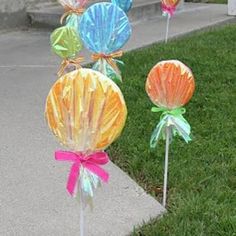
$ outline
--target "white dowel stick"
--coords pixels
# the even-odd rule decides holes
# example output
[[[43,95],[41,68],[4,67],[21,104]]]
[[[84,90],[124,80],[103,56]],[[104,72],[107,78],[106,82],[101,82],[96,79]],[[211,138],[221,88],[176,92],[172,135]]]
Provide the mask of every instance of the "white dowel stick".
[[[166,207],[167,193],[168,174],[168,166],[169,152],[170,136],[171,129],[172,128],[168,127],[166,129],[166,140],[165,155],[165,159],[164,176],[164,180],[163,197],[163,207]]]
[[[167,19],[166,31],[165,42],[166,44],[168,42],[169,28],[170,18],[170,14],[168,14]]]
[[[80,186],[80,236],[84,236],[84,211],[83,206],[82,191]]]
[[[100,72],[105,75],[106,74],[105,63],[104,59],[102,58],[99,60],[101,61],[100,66]]]

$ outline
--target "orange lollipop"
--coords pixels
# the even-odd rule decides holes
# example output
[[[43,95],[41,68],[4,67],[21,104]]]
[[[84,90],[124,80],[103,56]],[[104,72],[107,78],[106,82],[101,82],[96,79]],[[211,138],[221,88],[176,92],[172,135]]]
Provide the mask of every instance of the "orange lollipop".
[[[151,140],[151,147],[155,147],[159,139],[162,137],[165,139],[165,133],[166,127],[171,127],[172,135],[178,134],[179,136],[183,137],[186,142],[191,141],[190,134],[190,126],[183,116],[182,116],[185,112],[185,108],[183,108],[184,105],[189,102],[189,101],[193,95],[195,88],[195,84],[193,75],[190,69],[185,65],[181,62],[176,60],[170,60],[168,61],[162,61],[157,64],[150,72],[147,79],[146,84],[146,91],[149,96],[151,100],[157,107],[152,108],[152,112],[162,112],[161,119],[159,123],[153,133]]]
[[[126,105],[122,94],[118,86],[111,80],[99,72],[88,69],[79,69],[62,76],[52,87],[47,98],[46,105],[45,114],[49,127],[60,143],[70,149],[70,151],[56,151],[55,156],[56,160],[61,161],[70,161],[72,165],[67,184],[67,190],[72,196],[76,196],[77,188],[81,193],[79,197],[90,204],[94,195],[93,191],[100,185],[100,180],[107,182],[109,174],[99,166],[104,165],[109,161],[108,155],[103,150],[111,144],[120,134],[125,124],[127,113]]]
[[[158,141],[162,138],[166,140],[165,168],[164,175],[163,200],[163,205],[165,208],[167,196],[167,184],[168,166],[169,146],[170,142],[174,136],[178,134],[180,136],[188,143],[191,139],[190,136],[191,128],[188,122],[183,116],[186,110],[182,107],[190,100],[193,95],[195,88],[195,84],[193,75],[190,69],[185,65],[181,62],[176,60],[172,60],[168,61],[163,61],[154,66],[150,72],[147,79],[146,84],[146,91],[149,96],[151,100],[157,107],[152,108],[152,112],[162,112],[160,119],[160,121],[157,125],[151,137],[150,144],[151,148],[156,147]]]
[[[180,0],[162,0],[161,2],[161,6],[163,13],[163,15],[168,15],[168,18],[172,17],[174,14],[176,10],[177,5],[179,4]],[[168,23],[169,25],[169,22]]]
[[[174,14],[176,10],[177,5],[179,4],[180,0],[161,0],[161,7],[163,14],[163,16],[166,16],[167,18],[166,31],[165,40],[166,44],[168,40],[169,29],[170,19]]]
[[[45,114],[50,128],[59,141],[60,143],[74,151],[87,153],[105,149],[108,146],[119,136],[124,126],[126,118],[127,110],[123,96],[118,86],[112,82],[105,76],[95,71],[88,69],[80,69],[62,76],[54,85],[49,93],[46,104],[46,109]]]
[[[162,0],[161,3],[169,7],[175,7],[179,4],[180,0]]]
[[[176,60],[172,60],[168,61],[163,61],[159,63],[155,66],[153,68],[150,72],[147,79],[146,86],[146,90],[150,98],[154,104],[160,107],[171,109],[173,109],[184,106],[190,100],[193,95],[195,88],[195,84],[193,75],[190,69],[185,65],[181,62]]]

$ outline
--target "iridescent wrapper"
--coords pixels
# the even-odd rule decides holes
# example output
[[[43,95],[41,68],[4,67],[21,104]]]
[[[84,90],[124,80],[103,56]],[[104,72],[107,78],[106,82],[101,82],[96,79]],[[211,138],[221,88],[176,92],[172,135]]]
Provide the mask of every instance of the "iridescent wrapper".
[[[70,58],[75,58],[80,50],[82,49],[82,44],[79,37],[73,27],[63,26],[54,30],[50,37],[51,45],[53,52],[63,59]]]
[[[131,9],[133,1],[131,0],[111,0],[112,3],[120,7],[123,11],[127,13]]]
[[[149,96],[151,100],[157,107],[152,108],[152,112],[161,112],[162,114],[160,120],[152,134],[150,144],[151,148],[154,148],[157,144],[157,143],[161,138],[165,139],[167,127],[170,127],[170,138],[176,135],[180,136],[187,142],[191,141],[190,135],[191,127],[187,121],[182,115],[187,111],[182,107],[187,104],[192,97],[195,89],[195,84],[193,75],[190,69],[181,62],[176,60],[171,60],[169,61],[163,61],[154,66],[150,72],[147,79],[146,84],[146,91]]]
[[[81,18],[80,25],[80,36],[86,48],[87,48],[95,55],[103,55],[94,59],[95,63],[93,69],[97,70],[104,74],[116,82],[122,81],[121,74],[118,67],[116,58],[122,55],[122,54],[118,56],[116,55],[128,40],[131,34],[131,27],[127,16],[123,10],[114,4],[104,2],[95,4],[88,8],[84,13]]]
[[[63,60],[59,69],[58,73],[58,77],[61,77],[69,67],[72,67],[77,69],[81,67],[80,65],[83,60],[83,58],[77,56],[79,52],[82,48],[82,44],[78,35],[73,27],[64,26],[54,30],[50,37],[52,50],[53,52],[63,59]]]
[[[81,196],[86,203],[90,203],[94,195],[94,191],[100,184],[101,179],[106,182],[108,177],[105,171],[99,166],[107,163],[109,157],[102,151],[118,138],[125,124],[127,113],[126,105],[122,94],[118,86],[111,80],[102,74],[90,69],[79,69],[62,76],[52,87],[47,98],[46,105],[45,114],[49,127],[54,135],[63,146],[67,147],[71,151],[57,151],[55,156],[57,161],[67,161],[72,162],[71,172],[68,179],[67,190],[73,196],[78,191],[74,188],[78,177],[78,190],[82,190]]]

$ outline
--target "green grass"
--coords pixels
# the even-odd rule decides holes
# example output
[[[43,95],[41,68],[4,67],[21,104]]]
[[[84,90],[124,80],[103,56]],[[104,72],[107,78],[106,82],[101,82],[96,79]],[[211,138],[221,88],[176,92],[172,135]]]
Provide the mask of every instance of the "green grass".
[[[126,65],[123,69],[124,82],[121,87],[127,103],[129,113],[125,129],[121,137],[109,150],[113,160],[145,189],[159,200],[161,200],[161,191],[163,180],[164,142],[160,142],[157,150],[149,151],[149,144],[150,136],[159,119],[158,114],[150,112],[152,105],[145,92],[144,87],[147,75],[150,70],[157,62],[167,59],[178,59],[188,65],[194,73],[196,82],[196,91],[194,96],[187,106],[186,118],[192,126],[193,141],[189,144],[184,143],[180,138],[176,138],[171,146],[169,169],[168,213],[162,218],[135,230],[132,236],[167,236],[232,236],[236,234],[236,107],[236,24],[201,33],[170,42],[166,45],[162,43],[137,51],[126,54],[123,58]]]
[[[209,3],[223,4],[227,4],[228,0],[186,0],[186,2],[194,2],[197,3],[195,2]]]
[[[228,0],[208,0],[208,3],[216,3],[223,4],[227,4]]]

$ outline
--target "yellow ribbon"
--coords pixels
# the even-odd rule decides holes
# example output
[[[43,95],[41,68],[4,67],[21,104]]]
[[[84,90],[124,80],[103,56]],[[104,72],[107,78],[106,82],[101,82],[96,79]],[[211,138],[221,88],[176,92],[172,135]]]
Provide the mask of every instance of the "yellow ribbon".
[[[104,53],[94,54],[92,56],[92,60],[97,61],[101,59],[105,59],[110,66],[119,74],[120,74],[120,71],[116,63],[113,59],[116,58],[121,57],[123,54],[123,50],[122,52],[121,50],[110,54],[102,54]]]
[[[75,14],[79,15],[84,14],[82,13],[86,10],[83,8],[73,8],[72,6],[68,5],[67,5],[64,7],[65,11],[65,12],[62,16],[60,20],[60,23],[63,24],[64,19],[69,15],[74,13]]]
[[[69,65],[71,65],[75,66],[76,70],[77,69],[81,68],[81,64],[80,66],[81,62],[85,59],[83,57],[79,57],[75,59],[64,59],[61,64],[59,70],[57,74],[59,78],[60,77],[64,74],[64,73],[66,69]]]

